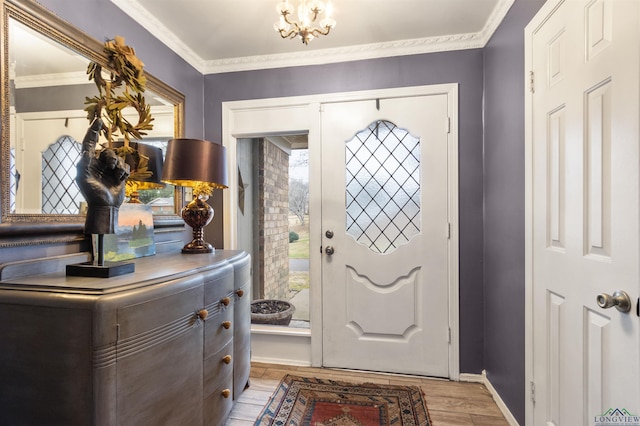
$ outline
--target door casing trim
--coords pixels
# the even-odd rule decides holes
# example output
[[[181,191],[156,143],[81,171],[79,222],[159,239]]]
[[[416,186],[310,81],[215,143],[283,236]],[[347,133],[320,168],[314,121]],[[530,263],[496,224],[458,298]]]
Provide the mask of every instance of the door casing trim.
[[[449,354],[449,379],[459,380],[460,373],[459,358],[459,223],[458,104],[458,83],[443,84],[315,95],[222,102],[222,144],[227,148],[228,164],[237,164],[236,139],[277,135],[307,133],[309,146],[310,204],[310,247],[320,247],[321,230],[319,220],[321,208],[320,198],[321,190],[319,175],[320,171],[320,156],[318,151],[321,145],[320,119],[322,104],[329,103],[442,94],[446,94],[448,99],[448,192],[448,212],[450,227],[450,236],[448,248],[448,293],[450,341]],[[233,165],[229,176],[229,188],[223,192],[223,214],[224,248],[237,249],[237,174]],[[321,260],[319,250],[310,250],[310,301],[319,301],[322,293],[321,282]],[[322,366],[322,327],[311,327],[311,366]],[[322,317],[321,302],[310,303],[310,322],[321,325]]]
[[[524,71],[525,103],[524,107],[525,113],[525,184],[525,385],[525,425],[533,425],[534,419],[534,401],[535,397],[533,343],[533,217],[533,94],[531,90],[531,77],[530,72],[533,68],[533,36],[550,16],[565,0],[549,0],[544,4],[525,28],[525,64]]]

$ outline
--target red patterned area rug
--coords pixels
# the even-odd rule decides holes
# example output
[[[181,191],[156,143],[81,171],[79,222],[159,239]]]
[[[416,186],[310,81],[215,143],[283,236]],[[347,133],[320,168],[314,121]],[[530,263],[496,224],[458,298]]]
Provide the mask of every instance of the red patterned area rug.
[[[416,386],[382,385],[369,383],[357,384],[321,379],[286,375],[254,424],[258,426],[382,426],[413,426],[430,426],[428,413],[421,389]]]

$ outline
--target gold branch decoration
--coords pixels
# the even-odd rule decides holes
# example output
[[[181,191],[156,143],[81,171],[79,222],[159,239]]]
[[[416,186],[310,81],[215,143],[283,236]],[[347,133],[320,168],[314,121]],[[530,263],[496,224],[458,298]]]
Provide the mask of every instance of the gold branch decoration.
[[[85,98],[87,118],[91,123],[98,116],[104,121],[102,133],[107,140],[107,147],[115,150],[117,155],[125,159],[132,168],[130,179],[137,180],[150,177],[152,173],[147,168],[149,159],[140,154],[129,144],[131,139],[142,139],[146,132],[153,129],[153,119],[150,108],[145,99],[143,94],[146,88],[146,78],[143,71],[144,63],[136,56],[133,48],[126,45],[123,37],[117,36],[111,40],[107,40],[104,45],[104,50],[107,55],[107,69],[103,70],[102,66],[95,62],[91,62],[87,69],[88,78],[94,82],[98,90],[98,96]],[[125,118],[124,111],[132,107],[138,115],[138,122],[134,124]],[[121,136],[124,140],[123,146],[119,148],[113,148],[113,140]]]

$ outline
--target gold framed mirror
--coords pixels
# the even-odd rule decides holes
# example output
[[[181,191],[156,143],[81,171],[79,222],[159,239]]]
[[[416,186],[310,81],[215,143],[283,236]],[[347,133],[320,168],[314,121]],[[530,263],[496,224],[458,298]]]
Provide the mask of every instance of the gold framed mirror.
[[[82,205],[70,195],[63,182],[73,181],[75,174],[75,159],[70,154],[69,143],[81,141],[89,125],[84,108],[85,96],[93,96],[98,92],[93,82],[88,80],[86,73],[87,66],[92,61],[106,67],[107,59],[102,44],[31,0],[2,0],[3,27],[0,35],[3,48],[0,65],[2,125],[0,147],[0,236],[19,232],[38,233],[48,240],[47,234],[56,234],[59,238],[78,239],[83,229],[84,217],[81,213]],[[171,138],[183,136],[184,95],[145,71],[147,79],[146,100],[152,107],[155,128],[142,141],[161,146]],[[182,227],[182,221],[178,214],[183,198],[182,189],[169,188],[158,208],[154,208],[154,224],[157,228]],[[53,146],[58,146],[58,154],[46,154]],[[56,199],[61,207],[51,208],[51,199]]]

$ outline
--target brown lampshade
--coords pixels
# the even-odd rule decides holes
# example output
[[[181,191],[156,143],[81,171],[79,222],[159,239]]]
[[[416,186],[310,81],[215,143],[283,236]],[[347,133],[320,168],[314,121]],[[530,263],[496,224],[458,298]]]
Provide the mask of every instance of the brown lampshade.
[[[175,185],[192,187],[198,183],[206,183],[215,189],[227,188],[228,184],[226,156],[226,147],[206,140],[179,138],[169,140],[163,168],[162,181]]]
[[[140,153],[148,158],[147,170],[153,173],[149,177],[135,180],[135,185],[136,189],[151,189],[162,188],[166,186],[161,180],[163,171],[163,154],[161,148],[143,143],[132,141],[128,144]],[[134,161],[129,154],[125,160],[132,170],[137,166],[133,163]],[[117,141],[113,143],[113,147],[116,148],[122,147],[124,143],[123,141]]]

